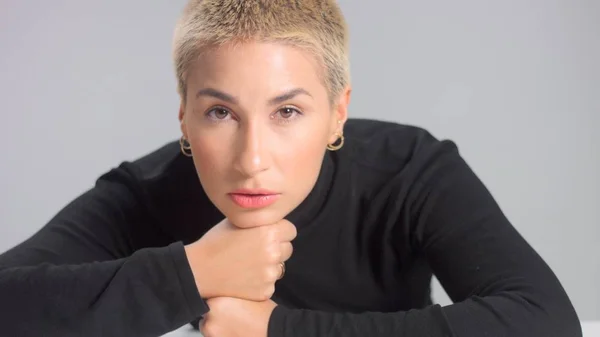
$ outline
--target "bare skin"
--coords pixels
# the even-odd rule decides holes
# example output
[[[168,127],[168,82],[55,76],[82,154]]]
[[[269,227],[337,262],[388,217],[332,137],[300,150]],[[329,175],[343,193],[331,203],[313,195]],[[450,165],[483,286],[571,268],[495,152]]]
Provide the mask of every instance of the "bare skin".
[[[241,229],[233,225],[229,220],[225,219],[215,226],[198,241],[186,247],[189,261],[200,293],[204,298],[225,297],[233,297],[256,301],[263,301],[271,298],[275,289],[274,285],[282,273],[280,263],[289,259],[293,250],[291,242],[296,236],[296,227],[288,221],[282,220],[272,225]]]
[[[286,261],[292,254],[292,241],[296,235],[295,227],[283,218],[305,199],[317,180],[327,145],[336,142],[347,118],[347,110],[351,91],[349,87],[332,100],[323,81],[323,69],[312,55],[291,46],[253,42],[232,47],[227,45],[203,54],[193,66],[187,79],[187,96],[180,109],[179,118],[183,135],[190,143],[194,164],[203,187],[209,198],[226,218],[195,243],[185,247],[201,295],[206,299],[211,311],[204,317],[202,329],[205,336],[231,337],[244,335],[266,337],[269,318],[277,304],[269,299],[281,271],[280,262]],[[240,196],[236,193],[267,193],[270,201],[264,205],[249,204],[244,201],[259,199],[255,196]]]

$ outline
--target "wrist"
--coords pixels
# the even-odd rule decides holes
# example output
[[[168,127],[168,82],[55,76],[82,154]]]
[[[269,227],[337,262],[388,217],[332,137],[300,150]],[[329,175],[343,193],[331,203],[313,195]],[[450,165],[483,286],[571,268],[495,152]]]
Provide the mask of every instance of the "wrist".
[[[185,245],[184,249],[194,277],[196,286],[200,295],[204,299],[212,298],[216,296],[210,281],[210,273],[205,266],[204,263],[206,261],[205,256],[206,256],[197,244]]]

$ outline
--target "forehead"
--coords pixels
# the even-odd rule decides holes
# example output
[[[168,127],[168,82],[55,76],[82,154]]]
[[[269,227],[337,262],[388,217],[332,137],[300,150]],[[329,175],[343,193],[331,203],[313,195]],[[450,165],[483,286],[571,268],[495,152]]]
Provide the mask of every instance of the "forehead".
[[[281,87],[294,86],[311,87],[313,91],[320,89],[325,90],[322,78],[323,71],[316,59],[311,53],[300,48],[280,43],[260,42],[248,42],[244,43],[227,44],[205,50],[191,66],[188,78],[189,87],[196,86],[222,84],[232,89],[250,85],[257,88],[276,90],[281,90]]]

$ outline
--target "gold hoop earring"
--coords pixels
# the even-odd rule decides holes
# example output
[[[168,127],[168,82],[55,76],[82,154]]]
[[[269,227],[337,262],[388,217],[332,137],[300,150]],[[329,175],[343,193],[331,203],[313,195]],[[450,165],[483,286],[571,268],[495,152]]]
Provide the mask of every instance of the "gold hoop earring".
[[[179,143],[180,143],[181,152],[186,156],[188,157],[192,157],[191,145],[189,143],[184,137],[185,136],[181,136]]]
[[[327,149],[331,151],[336,151],[342,148],[344,144],[345,139],[343,135],[344,134],[337,133],[335,134],[339,137],[338,138],[334,143],[330,144],[327,145]],[[337,145],[335,144],[338,143]],[[339,144],[338,142],[339,140]]]

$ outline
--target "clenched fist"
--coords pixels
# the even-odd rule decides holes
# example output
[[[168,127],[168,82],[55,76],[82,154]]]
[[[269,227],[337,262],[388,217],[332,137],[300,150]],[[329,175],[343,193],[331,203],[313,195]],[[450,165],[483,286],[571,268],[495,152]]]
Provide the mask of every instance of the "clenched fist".
[[[203,298],[226,297],[232,297],[254,301],[266,301],[274,294],[275,284],[282,274],[282,263],[289,259],[293,250],[291,242],[297,235],[295,226],[287,220],[282,220],[274,224],[248,228],[238,228],[226,219],[215,226],[196,242],[185,247],[187,256],[192,269],[199,292]]]

